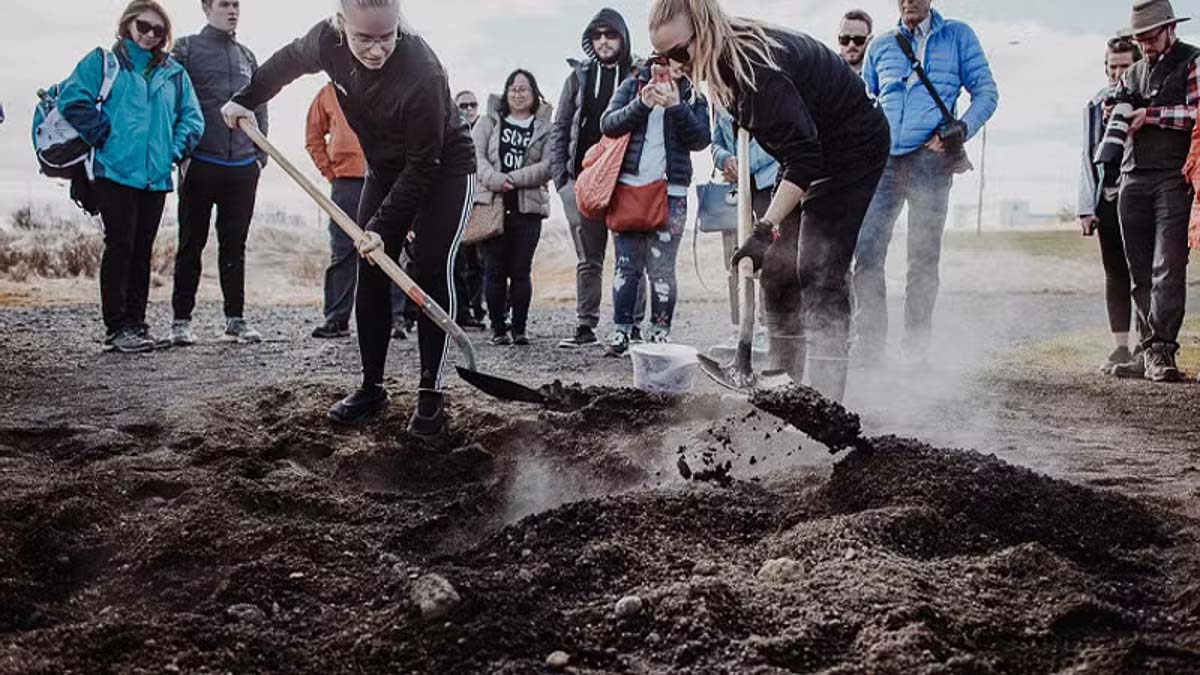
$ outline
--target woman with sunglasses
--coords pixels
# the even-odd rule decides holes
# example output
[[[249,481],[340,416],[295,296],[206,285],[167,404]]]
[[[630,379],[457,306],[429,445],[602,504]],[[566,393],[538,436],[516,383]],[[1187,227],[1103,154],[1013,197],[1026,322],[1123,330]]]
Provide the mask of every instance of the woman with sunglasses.
[[[458,312],[453,283],[455,258],[470,211],[474,189],[475,153],[469,131],[451,97],[446,72],[430,46],[403,22],[398,0],[339,0],[339,12],[272,56],[254,75],[250,84],[222,109],[227,123],[233,129],[243,120],[254,121],[253,110],[279,93],[283,87],[306,74],[325,72],[334,84],[342,110],[363,148],[368,169],[357,219],[367,233],[356,245],[361,255],[356,313],[363,370],[361,387],[331,409],[330,418],[339,424],[356,424],[382,412],[390,400],[383,381],[392,325],[389,277],[364,258],[381,246],[392,259],[398,257],[411,231],[415,282],[453,317]],[[421,368],[417,408],[410,419],[409,431],[420,436],[438,435],[447,425],[442,392],[447,337],[429,317],[420,316],[418,332]]]
[[[771,368],[787,370],[798,383],[805,374],[806,352],[811,362],[810,384],[832,398],[841,398],[845,388],[851,305],[847,278],[860,228],[890,152],[888,121],[866,93],[858,77],[839,56],[814,38],[757,21],[728,15],[717,0],[656,0],[650,12],[650,37],[656,51],[687,70],[697,82],[704,82],[715,105],[730,112],[738,126],[751,132],[763,148],[781,163],[781,174],[771,206],[756,222],[753,235],[739,248],[733,263],[749,258],[761,272]]]
[[[618,180],[618,191],[626,187],[645,188],[661,182],[666,193],[667,205],[664,222],[641,223],[638,231],[616,231],[613,236],[616,264],[613,294],[615,330],[606,351],[608,356],[623,356],[628,351],[635,322],[636,307],[643,277],[649,280],[651,303],[650,342],[666,342],[670,334],[677,300],[676,259],[687,221],[687,196],[693,173],[691,154],[705,149],[712,143],[707,100],[696,92],[678,64],[673,65],[667,56],[656,55],[622,83],[614,95],[601,121],[602,134],[612,138],[631,135]]]
[[[483,242],[485,294],[493,335],[492,345],[529,346],[527,324],[533,289],[531,276],[534,257],[542,233],[542,221],[550,215],[550,163],[548,143],[552,125],[552,107],[546,102],[535,77],[527,70],[517,69],[507,77],[503,95],[490,97],[487,113],[480,118],[473,131],[478,169],[478,202],[490,204],[500,199],[504,206],[504,230],[501,235]]]
[[[160,342],[151,337],[145,317],[149,289],[152,253],[167,193],[173,189],[171,168],[188,157],[202,137],[205,122],[190,80],[183,68],[168,56],[172,47],[171,22],[166,12],[156,0],[134,0],[123,11],[117,25],[117,43],[112,49],[120,69],[108,98],[99,108],[96,103],[104,80],[106,53],[99,48],[85,56],[65,83],[58,104],[61,114],[94,150],[91,168],[104,230],[104,245],[100,275],[101,303],[106,332],[105,346],[121,354],[150,351]]]

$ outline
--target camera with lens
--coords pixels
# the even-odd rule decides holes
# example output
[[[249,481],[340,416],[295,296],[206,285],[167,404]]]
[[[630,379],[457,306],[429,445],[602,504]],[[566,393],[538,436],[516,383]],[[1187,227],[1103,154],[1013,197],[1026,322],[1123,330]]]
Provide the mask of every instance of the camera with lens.
[[[1120,161],[1124,155],[1125,146],[1129,138],[1130,125],[1134,111],[1148,107],[1149,101],[1143,96],[1122,87],[1107,97],[1104,102],[1112,107],[1108,123],[1103,138],[1096,151],[1093,161],[1097,164],[1112,164]]]

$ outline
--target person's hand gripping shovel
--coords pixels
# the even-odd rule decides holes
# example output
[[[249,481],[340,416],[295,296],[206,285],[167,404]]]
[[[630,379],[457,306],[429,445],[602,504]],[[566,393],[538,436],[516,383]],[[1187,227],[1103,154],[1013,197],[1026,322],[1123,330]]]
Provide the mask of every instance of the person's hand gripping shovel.
[[[453,340],[467,361],[467,365],[456,369],[462,379],[490,396],[503,400],[542,404],[546,399],[540,392],[515,382],[478,371],[475,351],[468,337],[450,316],[419,287],[384,250],[382,240],[377,233],[364,231],[327,196],[310,181],[268,141],[258,129],[250,112],[230,102],[223,111],[227,121],[237,125],[256,145],[270,156],[333,220],[354,242],[359,252],[382,271],[405,292],[408,297]]]
[[[737,145],[738,165],[738,225],[739,237],[744,243],[735,253],[732,263],[742,278],[738,342],[732,363],[722,364],[704,354],[699,356],[701,370],[720,386],[747,395],[760,388],[772,388],[791,384],[791,379],[783,372],[767,372],[755,374],[752,362],[757,293],[756,274],[766,250],[772,242],[770,235],[755,232],[752,208],[752,191],[749,156],[750,134],[744,129],[739,129]]]

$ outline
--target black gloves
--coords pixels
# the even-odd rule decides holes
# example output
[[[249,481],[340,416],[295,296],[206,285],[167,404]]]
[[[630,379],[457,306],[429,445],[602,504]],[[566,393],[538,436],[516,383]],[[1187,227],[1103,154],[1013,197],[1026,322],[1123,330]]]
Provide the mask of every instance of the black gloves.
[[[952,123],[945,123],[938,129],[937,134],[942,141],[948,154],[954,155],[963,149],[968,135],[968,128],[965,122],[957,120]]]
[[[774,241],[774,227],[771,223],[759,220],[754,225],[754,231],[738,249],[736,249],[731,260],[731,267],[736,269],[742,259],[748,259],[753,262],[755,272],[762,268],[766,252]]]

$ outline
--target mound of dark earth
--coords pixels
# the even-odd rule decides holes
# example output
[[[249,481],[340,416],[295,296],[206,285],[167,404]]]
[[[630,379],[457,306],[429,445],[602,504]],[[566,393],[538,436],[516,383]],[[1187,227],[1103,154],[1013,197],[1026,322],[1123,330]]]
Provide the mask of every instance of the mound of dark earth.
[[[151,426],[7,429],[0,437],[0,672],[544,673],[553,651],[578,673],[999,673],[1200,672],[1200,586],[1192,525],[1125,497],[1046,478],[977,453],[940,450],[896,438],[871,439],[829,470],[801,470],[755,484],[729,479],[725,487],[656,476],[656,468],[677,459],[655,440],[665,423],[725,416],[726,427],[740,423],[719,397],[677,400],[606,389],[554,385],[544,391],[553,403],[543,410],[457,397],[454,431],[432,446],[402,432],[412,397],[398,397],[386,417],[357,432],[329,428],[320,414],[339,393],[314,383],[260,390],[256,399],[215,402],[199,411],[202,431]],[[831,408],[836,423],[830,444],[859,445],[857,425]],[[420,609],[415,597],[450,586],[436,612]]]

